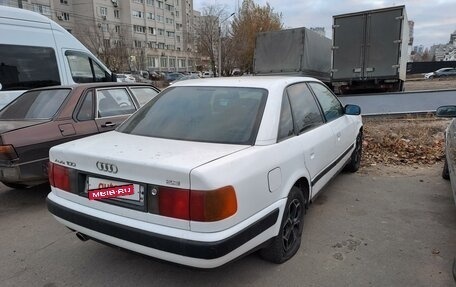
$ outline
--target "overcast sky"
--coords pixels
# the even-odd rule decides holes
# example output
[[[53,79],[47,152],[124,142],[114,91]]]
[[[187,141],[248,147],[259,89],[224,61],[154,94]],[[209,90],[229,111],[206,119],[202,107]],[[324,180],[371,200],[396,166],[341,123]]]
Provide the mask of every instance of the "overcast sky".
[[[388,0],[300,0],[296,1],[270,0],[255,0],[256,3],[263,5],[267,2],[273,7],[276,12],[282,13],[282,18],[285,28],[306,27],[325,27],[327,37],[332,38],[332,16],[340,14],[387,7],[401,5],[406,5],[407,19],[415,21],[414,32],[414,45],[422,45],[429,47],[434,44],[448,43],[450,38],[450,34],[456,30],[456,0],[405,0],[400,1]],[[237,2],[242,3],[242,0],[194,0],[194,9],[201,11],[204,6],[215,4],[220,5],[226,10],[228,15],[236,10]]]

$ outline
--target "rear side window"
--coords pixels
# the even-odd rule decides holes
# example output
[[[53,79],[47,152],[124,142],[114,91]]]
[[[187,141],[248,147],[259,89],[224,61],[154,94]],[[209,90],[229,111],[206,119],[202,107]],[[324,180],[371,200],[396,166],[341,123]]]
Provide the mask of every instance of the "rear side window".
[[[51,119],[57,112],[60,107],[71,91],[70,89],[51,89],[53,90],[32,91],[24,93],[0,111],[0,119],[4,120],[11,119]]]
[[[292,115],[291,109],[288,97],[285,93],[282,100],[281,111],[279,126],[278,141],[285,139],[294,134],[294,129]]]
[[[138,101],[140,105],[141,107],[157,95],[158,93],[157,91],[149,87],[137,87],[133,88],[130,88],[131,91]]]
[[[94,118],[93,111],[93,92],[91,91],[89,91],[85,96],[84,100],[79,111],[77,115],[77,119],[80,121],[90,120]]]
[[[267,90],[255,88],[219,87],[197,87],[179,87],[169,88],[149,102],[119,127],[117,131],[136,135],[181,140],[219,143],[253,145],[262,116],[267,97]]]
[[[105,70],[91,58],[86,54],[80,52],[70,51],[66,51],[65,54],[68,61],[72,77],[74,82],[79,83],[103,82],[107,82],[111,81],[111,77],[109,73]]]
[[[289,96],[291,105],[295,128],[298,134],[302,133],[308,130],[323,124],[323,119],[319,108],[311,92],[305,83],[293,85],[287,88],[287,92]]]
[[[48,47],[36,47],[0,44],[0,82],[2,91],[21,90],[25,90],[47,86],[60,85],[60,80],[58,67],[54,50]]]

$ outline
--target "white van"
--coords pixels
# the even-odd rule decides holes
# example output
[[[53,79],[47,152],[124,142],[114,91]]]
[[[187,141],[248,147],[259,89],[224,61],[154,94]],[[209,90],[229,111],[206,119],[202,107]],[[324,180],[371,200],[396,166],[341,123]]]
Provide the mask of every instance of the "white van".
[[[0,6],[0,109],[27,89],[55,85],[64,85],[78,83],[115,81],[115,76],[81,43],[72,35],[62,27],[45,16],[31,11],[4,6]]]

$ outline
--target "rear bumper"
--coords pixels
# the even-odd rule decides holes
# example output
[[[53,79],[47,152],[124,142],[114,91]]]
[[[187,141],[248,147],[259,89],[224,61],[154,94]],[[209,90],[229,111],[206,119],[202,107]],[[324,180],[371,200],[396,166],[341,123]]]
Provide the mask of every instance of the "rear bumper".
[[[108,220],[81,212],[58,203],[61,199],[51,192],[48,196],[47,201],[48,210],[61,222],[72,229],[76,230],[96,239],[104,242],[167,261],[199,268],[214,268],[229,262],[261,244],[274,236],[274,227],[278,221],[279,213],[279,208],[276,208],[244,229],[217,241],[200,241],[171,236],[151,230],[146,230]]]
[[[43,183],[48,181],[47,169],[48,159],[49,158],[42,159],[24,163],[8,165],[0,162],[0,181],[8,183],[20,184],[29,185],[35,185]]]

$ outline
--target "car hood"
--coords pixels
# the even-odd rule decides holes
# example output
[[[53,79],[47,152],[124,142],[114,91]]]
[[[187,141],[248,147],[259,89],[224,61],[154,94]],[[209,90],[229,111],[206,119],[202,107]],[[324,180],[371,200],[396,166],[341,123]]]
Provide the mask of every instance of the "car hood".
[[[164,139],[127,134],[114,131],[70,142],[53,147],[50,151],[50,161],[62,164],[69,163],[69,165],[79,170],[90,173],[133,181],[168,186],[173,186],[181,188],[190,188],[190,172],[194,168],[228,155],[250,147],[245,145],[238,145],[207,143]],[[97,169],[97,161],[111,165],[116,165],[116,174]]]
[[[44,120],[0,120],[0,133],[3,133],[11,131],[28,127],[41,124],[47,122],[51,121],[46,119]]]

